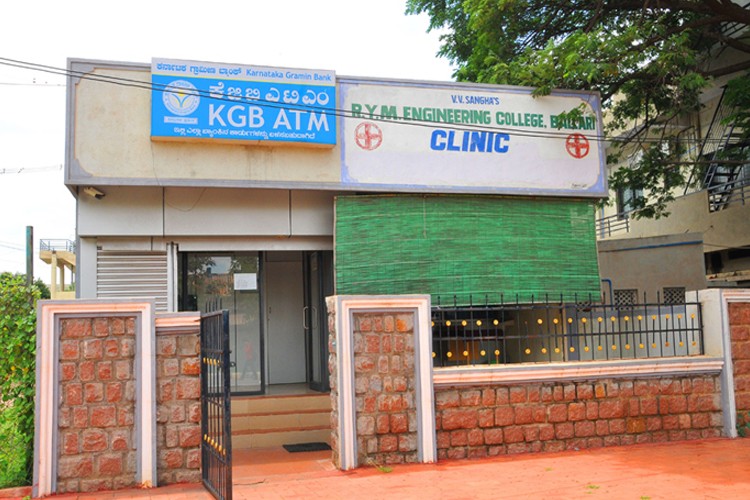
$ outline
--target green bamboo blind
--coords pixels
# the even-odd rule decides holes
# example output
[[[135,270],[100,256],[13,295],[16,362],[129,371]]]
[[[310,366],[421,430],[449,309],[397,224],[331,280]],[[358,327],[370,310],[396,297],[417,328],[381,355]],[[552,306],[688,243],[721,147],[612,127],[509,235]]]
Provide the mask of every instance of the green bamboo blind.
[[[371,196],[340,196],[336,202],[335,246],[336,293],[344,295],[411,294],[431,294],[433,303],[452,304],[455,299],[460,304],[508,301],[557,300],[585,300],[591,295],[598,298],[600,291],[594,221],[594,202],[585,200],[509,198],[486,196],[402,195],[375,195]]]

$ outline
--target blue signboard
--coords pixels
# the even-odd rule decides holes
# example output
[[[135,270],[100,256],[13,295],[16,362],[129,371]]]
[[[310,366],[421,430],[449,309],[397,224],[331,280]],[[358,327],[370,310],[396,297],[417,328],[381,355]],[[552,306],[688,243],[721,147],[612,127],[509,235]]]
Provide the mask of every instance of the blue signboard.
[[[305,70],[154,59],[152,63],[152,117],[151,138],[234,141],[259,141],[330,145],[336,145],[336,74],[331,71]]]

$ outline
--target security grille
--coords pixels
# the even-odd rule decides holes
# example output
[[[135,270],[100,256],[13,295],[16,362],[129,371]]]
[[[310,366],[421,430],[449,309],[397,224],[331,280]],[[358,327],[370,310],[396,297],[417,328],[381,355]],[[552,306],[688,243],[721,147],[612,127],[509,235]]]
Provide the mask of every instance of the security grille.
[[[685,302],[686,291],[685,287],[665,287],[663,290],[663,302],[666,304],[680,304]]]
[[[620,289],[618,290],[614,290],[614,305],[622,307],[623,306],[632,306],[636,304],[638,300],[638,289]],[[684,296],[683,299],[684,302]]]

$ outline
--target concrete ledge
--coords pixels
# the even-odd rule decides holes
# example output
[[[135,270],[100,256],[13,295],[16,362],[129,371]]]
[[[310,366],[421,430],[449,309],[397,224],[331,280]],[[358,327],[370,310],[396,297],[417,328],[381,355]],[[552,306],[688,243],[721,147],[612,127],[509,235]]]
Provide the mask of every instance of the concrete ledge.
[[[645,378],[669,375],[696,374],[719,374],[724,366],[723,358],[705,357],[680,357],[678,358],[667,358],[635,360],[617,360],[602,362],[574,362],[543,364],[505,365],[437,368],[433,370],[433,383],[436,387],[443,386],[531,382],[584,380],[625,377],[630,378]]]
[[[178,334],[200,334],[201,318],[200,312],[180,312],[178,313],[157,313],[155,319],[156,335]]]

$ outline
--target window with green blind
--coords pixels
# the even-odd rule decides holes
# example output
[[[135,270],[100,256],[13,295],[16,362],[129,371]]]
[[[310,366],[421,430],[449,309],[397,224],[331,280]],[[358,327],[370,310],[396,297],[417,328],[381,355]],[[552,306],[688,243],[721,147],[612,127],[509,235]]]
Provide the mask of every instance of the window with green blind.
[[[339,196],[336,201],[335,246],[336,293],[341,295],[430,294],[434,304],[496,303],[514,301],[527,302],[545,300],[588,300],[589,296],[599,298],[600,290],[594,223],[594,200],[441,195],[373,195],[369,196]]]

